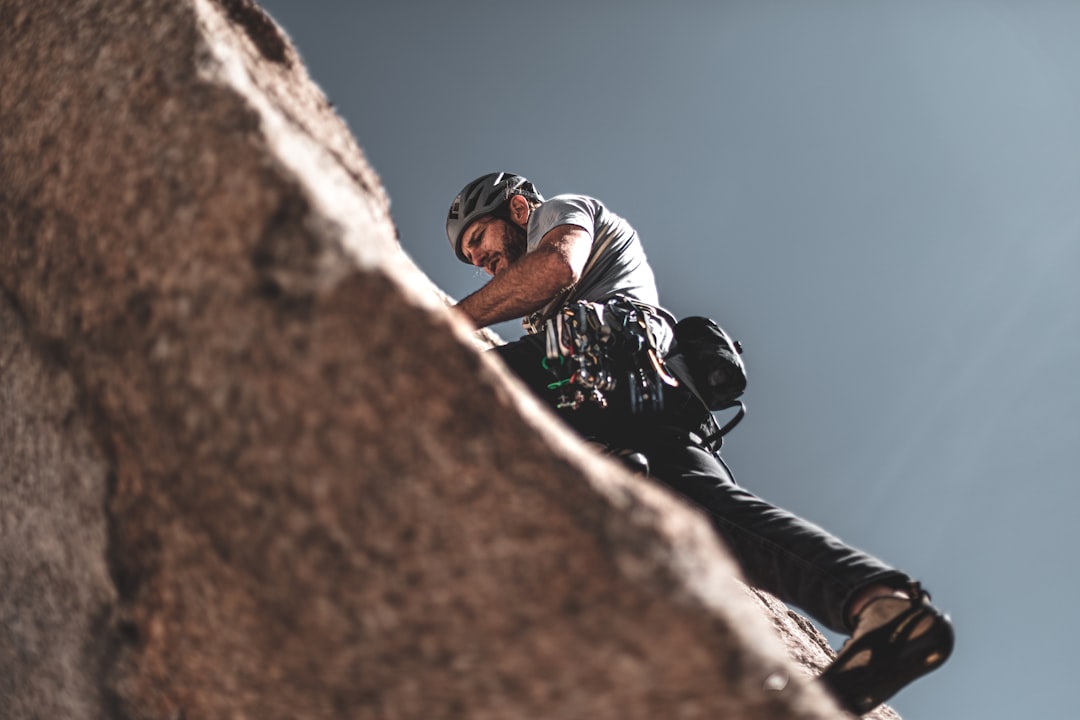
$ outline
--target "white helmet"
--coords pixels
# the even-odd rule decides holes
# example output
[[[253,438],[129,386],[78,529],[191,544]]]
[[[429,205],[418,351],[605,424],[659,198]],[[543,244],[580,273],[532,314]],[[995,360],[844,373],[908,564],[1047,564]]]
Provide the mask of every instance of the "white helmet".
[[[450,244],[458,258],[463,262],[470,263],[461,250],[462,237],[466,228],[473,222],[481,217],[498,212],[513,195],[521,195],[531,202],[543,202],[543,197],[526,178],[510,173],[491,173],[478,178],[467,184],[455,198],[449,210],[446,225],[446,231]]]

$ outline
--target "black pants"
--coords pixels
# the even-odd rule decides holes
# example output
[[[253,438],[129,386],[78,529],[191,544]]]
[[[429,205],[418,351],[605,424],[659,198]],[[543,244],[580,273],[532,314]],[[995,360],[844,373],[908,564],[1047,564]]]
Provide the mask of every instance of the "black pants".
[[[647,456],[651,476],[702,509],[734,556],[750,583],[801,609],[833,631],[848,633],[851,629],[846,618],[846,609],[856,591],[878,582],[901,587],[911,581],[907,575],[846,544],[823,529],[791,513],[774,506],[739,486],[719,456],[703,448],[698,439],[710,421],[706,409],[687,392],[677,389],[669,394],[663,413],[633,416],[616,404],[605,410],[589,405],[578,411],[557,411],[576,431],[611,447],[636,451]],[[547,385],[554,378],[543,366],[543,336],[528,336],[493,350],[545,401],[553,399]]]

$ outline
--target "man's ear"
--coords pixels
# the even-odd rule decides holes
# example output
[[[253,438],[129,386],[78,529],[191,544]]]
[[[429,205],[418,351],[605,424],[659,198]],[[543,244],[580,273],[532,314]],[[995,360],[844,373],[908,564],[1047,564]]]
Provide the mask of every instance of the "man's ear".
[[[524,229],[527,225],[532,208],[527,199],[520,195],[514,195],[509,200],[510,220]]]

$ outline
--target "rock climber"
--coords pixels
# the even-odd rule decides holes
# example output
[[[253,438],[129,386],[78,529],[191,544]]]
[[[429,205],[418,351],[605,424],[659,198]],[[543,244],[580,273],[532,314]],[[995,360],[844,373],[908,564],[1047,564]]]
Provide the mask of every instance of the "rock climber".
[[[930,603],[930,597],[912,577],[851,546],[816,525],[760,499],[736,483],[715,446],[716,420],[695,394],[676,382],[665,388],[664,405],[649,412],[630,412],[619,402],[554,405],[559,415],[585,437],[616,454],[704,511],[751,584],[799,608],[830,629],[850,637],[820,679],[844,709],[857,714],[869,712],[912,681],[942,665],[953,649],[953,630],[949,618]],[[477,328],[523,317],[530,334],[493,350],[543,401],[552,401],[552,376],[544,357],[550,358],[552,317],[574,303],[605,303],[614,298],[627,298],[635,308],[646,308],[649,343],[661,357],[670,349],[675,318],[660,305],[654,278],[641,239],[631,225],[594,198],[567,193],[545,200],[536,187],[523,176],[502,172],[485,175],[467,184],[453,200],[445,226],[449,243],[459,260],[484,269],[492,279],[455,306]]]

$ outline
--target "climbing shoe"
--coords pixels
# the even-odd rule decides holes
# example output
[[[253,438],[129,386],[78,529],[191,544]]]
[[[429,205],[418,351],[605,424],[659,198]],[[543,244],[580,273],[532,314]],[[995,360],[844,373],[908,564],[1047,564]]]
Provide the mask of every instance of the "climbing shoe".
[[[587,437],[586,443],[602,454],[620,462],[628,469],[635,473],[647,476],[651,473],[647,456],[639,451],[627,448],[616,447],[593,437]]]
[[[929,595],[915,582],[905,590],[911,598],[889,596],[873,599],[859,613],[853,635],[843,646],[834,661],[821,676],[821,680],[843,708],[856,715],[863,715],[884,702],[909,683],[941,666],[951,654],[955,642],[950,618],[931,605]]]

